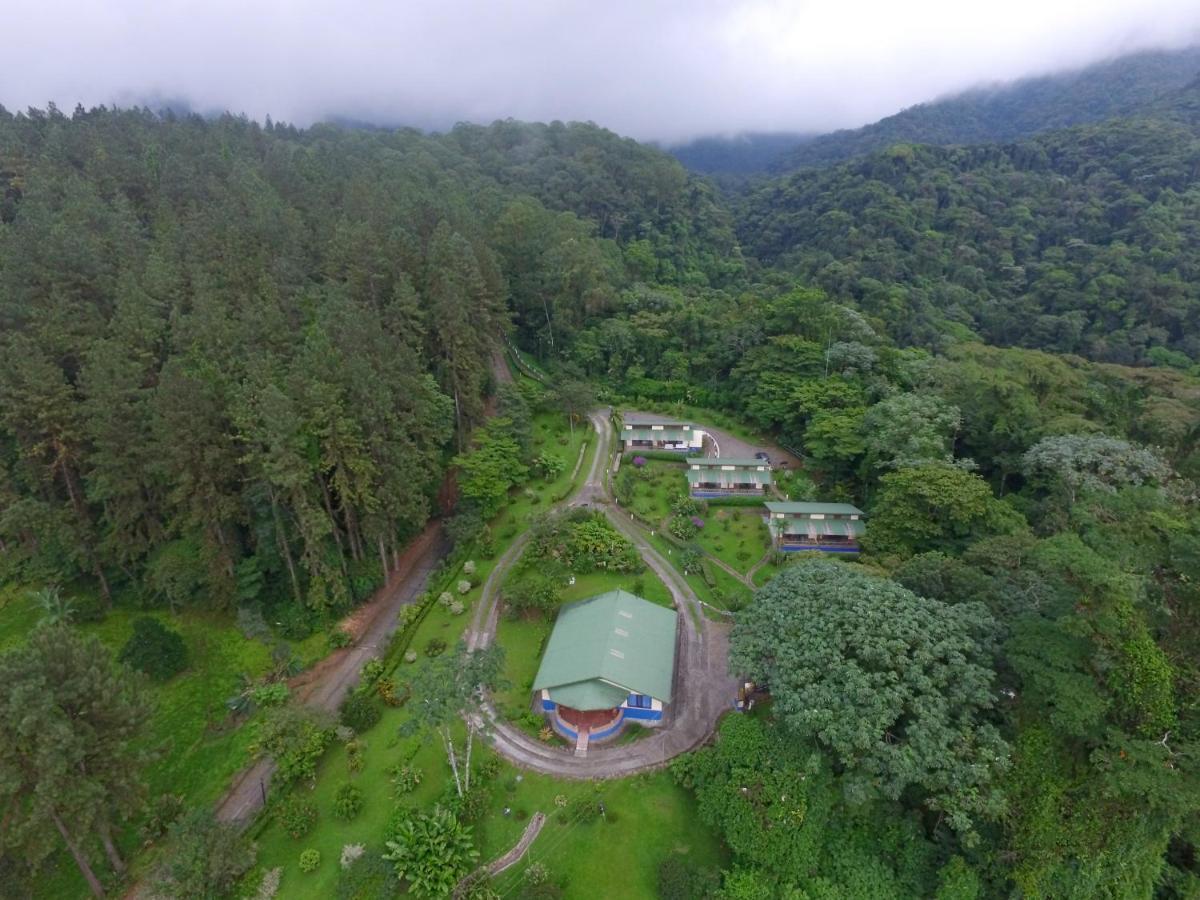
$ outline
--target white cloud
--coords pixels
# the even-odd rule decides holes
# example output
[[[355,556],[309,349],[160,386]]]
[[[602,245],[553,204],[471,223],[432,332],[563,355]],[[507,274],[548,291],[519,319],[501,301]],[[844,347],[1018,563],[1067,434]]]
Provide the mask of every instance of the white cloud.
[[[204,0],[127,0],[104,3],[58,0],[10,0],[4,16],[10,33],[0,78],[0,102],[13,109],[53,101],[64,107],[160,98],[186,99],[199,109],[225,109],[305,124],[331,115],[440,128],[459,120],[587,118],[638,138],[672,140],[703,133],[749,130],[823,130],[860,124],[922,100],[978,83],[1073,67],[1131,49],[1184,45],[1200,38],[1200,5],[1193,0],[911,0],[907,3],[849,0],[638,2],[631,0],[517,0],[508,3],[411,0]]]

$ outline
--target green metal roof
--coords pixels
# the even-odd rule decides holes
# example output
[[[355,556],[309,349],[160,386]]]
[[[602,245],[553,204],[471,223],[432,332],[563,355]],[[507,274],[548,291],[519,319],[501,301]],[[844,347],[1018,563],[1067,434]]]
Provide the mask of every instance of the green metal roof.
[[[611,709],[621,705],[632,691],[612,685],[598,679],[593,679],[556,687],[550,690],[551,699],[556,703],[581,711],[603,709]]]
[[[535,690],[548,689],[552,700],[580,710],[613,708],[629,693],[644,694],[664,702],[670,702],[673,679],[677,617],[674,611],[656,605],[623,590],[616,590],[561,607],[533,686]]]
[[[724,484],[749,483],[760,485],[768,485],[772,483],[772,477],[769,471],[758,471],[747,469],[740,469],[729,471],[711,468],[696,470],[688,470],[689,482],[700,482]]]
[[[853,505],[844,503],[827,503],[790,501],[788,502],[766,502],[766,507],[772,513],[780,513],[797,515],[863,515],[862,511]]]
[[[635,426],[668,425],[690,428],[690,424],[684,420],[657,415],[632,412],[625,412],[621,414],[622,424]]]
[[[674,440],[679,441],[691,439],[692,432],[679,427],[671,426],[665,426],[656,430],[648,426],[625,427],[621,432],[621,439],[626,440],[642,440],[646,439],[663,440]]]
[[[702,457],[690,457],[686,459],[688,465],[699,465],[703,467],[718,469],[722,466],[730,465],[741,468],[756,468],[760,466],[769,469],[769,463],[763,460],[744,458]]]

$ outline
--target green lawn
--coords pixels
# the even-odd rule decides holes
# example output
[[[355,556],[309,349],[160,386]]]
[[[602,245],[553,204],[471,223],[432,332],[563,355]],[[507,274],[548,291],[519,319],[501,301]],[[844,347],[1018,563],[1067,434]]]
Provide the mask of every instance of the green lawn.
[[[497,546],[501,548],[527,528],[532,518],[543,513],[570,493],[574,485],[585,479],[598,446],[589,422],[577,423],[572,436],[564,416],[556,413],[539,413],[533,418],[533,456],[548,453],[560,457],[564,462],[563,471],[551,481],[536,477],[526,484],[513,490],[505,507],[490,524]],[[582,463],[579,463],[581,452],[586,443]]]
[[[636,513],[649,521],[659,523],[671,514],[671,499],[687,490],[684,464],[654,459],[647,462],[640,472],[635,471],[632,462],[622,462],[622,469],[628,466],[632,472],[637,472],[632,479],[632,497],[629,505]]]
[[[763,512],[756,508],[711,506],[705,518],[705,525],[698,533],[695,540],[704,551],[724,562],[744,575],[770,548],[770,535],[762,518]]]
[[[694,799],[663,773],[599,784],[561,780],[516,770],[506,763],[492,785],[492,810],[475,828],[482,861],[501,855],[519,837],[528,816],[540,810],[551,816],[529,859],[544,861],[570,897],[595,896],[595,884],[603,884],[606,896],[653,898],[657,864],[671,852],[687,854],[706,866],[725,862],[718,839],[695,821]],[[253,887],[263,871],[280,865],[284,870],[281,897],[324,898],[334,894],[339,871],[338,858],[345,843],[362,843],[378,849],[386,823],[396,804],[386,769],[405,760],[423,769],[425,779],[417,790],[400,801],[415,807],[429,807],[450,788],[449,772],[440,743],[427,737],[398,738],[398,728],[407,715],[403,707],[387,710],[379,723],[364,735],[367,745],[364,770],[352,777],[347,770],[345,748],[339,744],[323,759],[315,787],[298,787],[318,806],[320,817],[313,831],[300,840],[294,840],[269,818],[257,838],[260,846],[259,865],[246,883]],[[542,632],[550,623],[501,619],[498,640],[507,653],[506,673],[513,685],[521,685],[535,673]],[[644,597],[669,604],[668,589],[650,572],[635,576],[594,573],[580,576],[563,593],[568,601],[617,587],[632,588],[639,578]],[[613,821],[561,825],[555,818],[555,796],[564,795],[569,803],[598,789]],[[436,636],[453,646],[470,620],[471,610],[457,617],[436,605],[419,629],[412,646],[419,650]],[[339,786],[350,779],[360,786],[367,800],[361,813],[349,823],[332,816],[333,797]],[[298,868],[299,852],[310,847],[319,850],[323,859],[317,871],[304,875]],[[499,693],[496,706],[527,705],[530,689],[521,687]],[[623,859],[619,872],[611,872],[605,857]],[[397,684],[403,685],[407,663],[396,671]],[[514,888],[502,879],[499,888],[502,895]],[[519,879],[523,866],[517,866],[507,878]],[[596,854],[597,842],[603,842],[605,854]],[[476,600],[481,589],[475,587],[468,597]],[[475,578],[485,577],[485,567],[479,566]],[[476,759],[490,752],[479,746]]]
[[[483,859],[495,859],[515,843],[527,822],[518,816],[543,811],[549,819],[525,859],[496,878],[493,888],[503,897],[518,895],[525,869],[534,862],[542,862],[568,898],[618,897],[651,900],[656,897],[657,866],[671,854],[680,854],[698,866],[721,866],[727,862],[718,838],[698,821],[694,797],[674,783],[669,773],[661,772],[593,784],[563,781],[527,772],[515,786],[506,771],[497,779],[492,812],[477,828]],[[606,817],[591,824],[570,821],[571,805],[590,794],[597,796],[606,808]],[[565,815],[559,817],[556,796],[566,797]],[[502,815],[505,805],[513,810],[511,816]]]
[[[518,724],[522,715],[530,710],[532,686],[540,662],[542,649],[553,625],[556,609],[543,618],[512,617],[502,614],[498,623],[497,642],[505,651],[505,677],[508,685],[495,693],[496,706],[504,715]],[[636,593],[650,601],[666,607],[674,606],[669,590],[650,569],[638,574],[595,572],[575,576],[575,585],[563,585],[562,603],[572,602],[619,588]],[[541,723],[530,718],[526,729],[536,733]]]
[[[526,859],[497,879],[495,887],[502,897],[513,895],[529,862],[543,861],[568,898],[598,896],[654,899],[657,865],[671,853],[683,854],[700,866],[724,865],[726,860],[718,837],[697,822],[694,798],[663,772],[598,783],[564,780],[519,770],[504,762],[492,783],[490,810],[473,828],[482,863],[500,856],[516,842],[534,812],[545,812],[549,819]],[[315,788],[304,793],[320,810],[316,827],[300,840],[293,839],[272,822],[259,836],[259,865],[246,884],[253,887],[263,871],[280,865],[283,869],[280,896],[301,900],[334,897],[339,871],[338,860],[344,845],[358,842],[378,851],[387,822],[397,804],[428,809],[450,788],[448,767],[440,743],[428,739],[395,737],[404,710],[392,710],[368,733],[365,769],[353,777],[348,773],[344,749],[339,746],[324,759]],[[347,780],[361,786],[366,799],[362,811],[350,823],[336,819],[332,812],[334,793]],[[395,799],[386,769],[403,760],[424,770],[424,780],[414,793]],[[588,795],[597,796],[606,807],[606,819],[587,824],[568,821],[572,805]],[[321,864],[314,873],[301,873],[297,862],[302,849],[320,850]],[[561,822],[555,797],[565,797],[568,823]],[[492,751],[478,745],[474,758],[481,761]]]

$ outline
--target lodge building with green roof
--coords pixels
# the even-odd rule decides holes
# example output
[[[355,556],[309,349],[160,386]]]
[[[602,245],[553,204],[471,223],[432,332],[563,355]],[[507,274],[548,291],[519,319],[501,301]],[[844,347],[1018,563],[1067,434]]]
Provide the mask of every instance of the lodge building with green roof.
[[[626,412],[621,415],[619,434],[623,451],[635,451],[639,449],[693,452],[702,448],[704,432],[690,423],[662,416],[630,412]]]
[[[775,547],[784,551],[817,550],[827,552],[858,553],[859,540],[866,531],[862,511],[849,503],[792,502],[767,502],[767,523]]]
[[[665,708],[672,700],[677,636],[677,613],[623,590],[615,590],[561,607],[533,683],[534,701],[557,733],[584,744],[615,737],[628,720],[652,727],[662,724]]]
[[[750,458],[701,457],[690,457],[686,460],[688,481],[691,495],[696,498],[708,498],[726,496],[765,496],[772,482],[771,467],[765,460]]]

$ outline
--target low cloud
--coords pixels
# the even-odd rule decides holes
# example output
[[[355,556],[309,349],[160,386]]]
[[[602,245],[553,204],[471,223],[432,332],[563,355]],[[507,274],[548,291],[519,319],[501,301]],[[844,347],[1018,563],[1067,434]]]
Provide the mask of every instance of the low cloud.
[[[1191,0],[1058,0],[866,2],[693,0],[689,2],[516,0],[507,3],[406,0],[206,0],[120,0],[110,3],[57,0],[10,0],[5,13],[8,34],[0,80],[0,103],[15,110],[52,101],[64,107],[174,100],[204,111],[224,110],[304,124],[333,117],[441,129],[459,121],[489,122],[497,118],[591,120],[640,139],[673,142],[703,134],[751,131],[821,131],[862,124],[919,101],[974,85],[1074,67],[1136,49],[1183,46],[1200,39],[1200,5]]]

